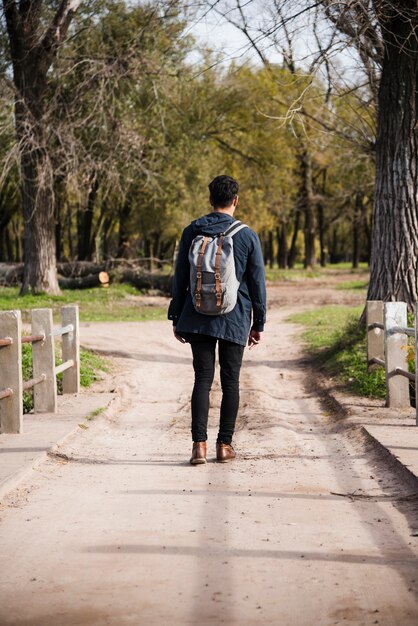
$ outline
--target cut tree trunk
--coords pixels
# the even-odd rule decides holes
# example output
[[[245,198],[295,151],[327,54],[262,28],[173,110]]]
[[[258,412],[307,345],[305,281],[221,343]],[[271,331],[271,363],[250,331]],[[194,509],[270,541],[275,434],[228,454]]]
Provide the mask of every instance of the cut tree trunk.
[[[14,264],[4,263],[0,263],[0,286],[15,286],[21,284],[23,277],[23,263]]]
[[[101,286],[109,286],[109,275],[105,272],[101,272],[97,274],[91,274],[83,277],[73,278],[59,277],[59,283],[61,288],[68,289],[81,289],[94,287]]]
[[[155,289],[167,295],[171,294],[172,276],[153,273],[145,273],[134,270],[126,270],[121,273],[121,282],[126,282],[134,286],[139,289]]]
[[[371,274],[367,300],[406,301],[410,310],[418,298],[417,288],[418,272],[418,177],[417,164],[418,138],[417,134],[418,118],[417,81],[418,73],[417,6],[415,0],[404,0],[391,5],[387,4],[387,9],[381,17],[381,26],[386,45],[384,55],[379,93],[376,156],[376,174],[372,239]]]

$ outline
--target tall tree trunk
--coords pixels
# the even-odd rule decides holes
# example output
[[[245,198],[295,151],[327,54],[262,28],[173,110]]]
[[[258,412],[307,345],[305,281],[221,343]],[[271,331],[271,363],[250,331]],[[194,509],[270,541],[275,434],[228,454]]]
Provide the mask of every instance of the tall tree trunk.
[[[119,236],[117,258],[130,257],[130,234],[131,234],[129,226],[132,208],[132,204],[129,196],[127,196],[124,203],[121,207],[119,214]]]
[[[7,262],[11,260],[9,259],[8,258],[7,253],[6,242],[6,238],[7,226],[1,229],[0,230],[0,262]]]
[[[387,3],[385,12],[380,17],[382,31],[386,43],[379,92],[376,155],[376,175],[372,239],[371,274],[367,299],[371,300],[406,301],[411,310],[418,298],[417,288],[418,272],[418,170],[417,166],[418,138],[417,134],[418,120],[417,82],[418,72],[418,46],[417,33],[418,21],[416,0],[403,0],[391,5]]]
[[[57,4],[49,22],[43,4],[39,0],[30,2],[16,2],[12,0],[3,0],[3,13],[5,18],[13,68],[13,77],[15,88],[15,119],[17,140],[20,152],[20,169],[25,238],[24,270],[22,292],[47,292],[53,294],[59,293],[56,266],[54,203],[53,176],[46,138],[45,108],[47,101],[48,72],[55,58],[57,51],[65,38],[70,24],[81,0],[62,0]]]
[[[53,294],[60,294],[56,270],[55,227],[53,174],[45,137],[44,126],[46,79],[46,73],[40,70],[34,54],[27,64],[21,57],[15,60],[13,67],[15,84],[18,92],[15,108],[16,131],[20,154],[21,187],[24,223],[24,269],[21,293],[32,292],[36,293],[45,292]],[[24,38],[20,43],[23,50],[19,50],[18,56],[24,53],[30,57],[33,41]]]
[[[292,238],[289,252],[288,261],[288,265],[290,269],[294,268],[296,260],[297,248],[297,239],[299,231],[300,226],[301,210],[299,204],[296,207],[294,220],[294,224]]]
[[[367,207],[363,202],[362,207],[362,222],[364,233],[366,244],[366,253],[367,263],[370,264],[371,248],[371,233],[372,229],[368,219],[367,211]]]
[[[56,180],[54,185],[55,189],[55,230],[56,252],[56,257],[57,261],[61,260],[63,249],[63,227],[64,217],[63,213],[64,203],[64,193],[65,189],[63,181],[59,180]]]
[[[264,263],[265,267],[268,263],[269,258],[268,253],[268,239],[266,236],[265,232],[263,232],[260,238]]]
[[[56,269],[55,227],[53,177],[51,164],[40,124],[37,120],[30,119],[28,124],[27,115],[23,105],[19,101],[16,105],[17,135],[21,152],[20,156],[21,174],[22,180],[21,184],[24,224],[24,272],[21,293],[32,292],[37,293],[46,292],[52,294],[60,294]]]
[[[315,230],[314,207],[312,183],[312,172],[311,159],[307,150],[303,150],[299,156],[301,177],[301,201],[304,213],[304,242],[305,246],[304,265],[305,269],[314,266],[316,262],[315,251]]]
[[[9,227],[6,229],[5,236],[5,242],[8,260],[11,261],[22,260],[17,258],[14,254],[12,239],[11,234],[11,226],[9,223]]]
[[[360,249],[359,245],[360,227],[361,211],[362,199],[362,195],[359,193],[356,194],[355,203],[352,224],[352,265],[353,269],[357,269],[359,266],[360,258]]]
[[[105,260],[109,258],[109,233],[113,224],[113,217],[106,216],[104,220],[103,229],[103,256]]]
[[[287,265],[287,259],[288,253],[287,246],[286,227],[286,223],[283,221],[279,227],[277,227],[277,240],[278,246],[277,261],[279,269],[286,269]]]
[[[319,202],[317,207],[318,221],[318,228],[320,248],[320,263],[321,267],[326,267],[326,258],[325,235],[325,228],[324,211],[324,207],[322,203],[323,202]]]
[[[81,210],[78,216],[78,260],[90,260],[91,258],[94,242],[92,235],[92,230],[94,209],[99,183],[96,174],[94,173],[91,178],[86,207],[84,210]]]
[[[339,259],[338,246],[339,242],[338,231],[338,227],[334,226],[332,233],[332,235],[330,247],[330,262],[333,263],[338,263]]]
[[[274,246],[273,235],[273,231],[270,230],[268,234],[268,247],[269,253],[268,251],[269,257],[269,265],[270,269],[273,269],[274,265]]]
[[[67,210],[66,223],[67,235],[69,254],[69,258],[70,260],[74,260],[74,254],[75,252],[73,242],[72,221],[72,212],[70,206],[68,212]]]

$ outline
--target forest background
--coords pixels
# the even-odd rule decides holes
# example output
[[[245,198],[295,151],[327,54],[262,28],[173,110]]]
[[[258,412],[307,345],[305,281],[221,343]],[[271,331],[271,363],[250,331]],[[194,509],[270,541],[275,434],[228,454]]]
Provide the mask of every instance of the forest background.
[[[216,175],[227,172],[240,182],[239,218],[251,225],[260,235],[266,264],[293,268],[298,261],[306,267],[348,260],[355,266],[370,259],[376,135],[376,92],[360,64],[347,81],[346,60],[324,69],[322,46],[330,33],[313,30],[317,52],[295,61],[301,38],[267,36],[265,48],[275,49],[274,59],[253,40],[243,10],[236,25],[251,44],[252,54],[226,63],[223,54],[194,40],[189,27],[210,5],[192,9],[181,2],[128,3],[114,0],[95,0],[80,4],[46,74],[41,120],[43,145],[47,153],[53,192],[53,212],[48,219],[54,231],[56,260],[102,260],[110,258],[154,257],[172,260],[183,228],[194,218],[209,211],[207,183]],[[22,140],[16,132],[16,88],[11,77],[12,64],[7,25],[3,18],[0,51],[0,262],[15,262],[24,260],[25,216],[22,207]],[[42,3],[41,25],[54,17],[57,3]],[[264,4],[270,10],[280,2]],[[254,27],[260,29],[261,17]]]

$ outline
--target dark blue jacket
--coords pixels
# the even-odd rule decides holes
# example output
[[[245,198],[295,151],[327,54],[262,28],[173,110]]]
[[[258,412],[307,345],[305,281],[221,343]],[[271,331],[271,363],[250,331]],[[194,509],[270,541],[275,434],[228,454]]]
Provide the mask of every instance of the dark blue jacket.
[[[168,319],[172,320],[178,334],[187,337],[188,332],[208,335],[243,345],[247,344],[250,328],[261,332],[264,328],[266,309],[266,297],[264,263],[259,238],[250,228],[244,228],[233,237],[236,276],[240,283],[236,307],[228,315],[210,316],[199,313],[194,308],[189,288],[189,275],[190,269],[188,255],[192,240],[199,234],[214,235],[225,231],[234,220],[231,216],[218,212],[213,212],[192,222],[183,232],[180,244],[173,284],[173,297],[169,307]],[[253,314],[253,323],[251,328],[251,318]]]

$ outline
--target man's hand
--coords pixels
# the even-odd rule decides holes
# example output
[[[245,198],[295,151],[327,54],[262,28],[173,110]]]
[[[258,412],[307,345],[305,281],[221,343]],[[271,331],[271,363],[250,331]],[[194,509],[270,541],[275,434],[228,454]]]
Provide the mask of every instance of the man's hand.
[[[257,346],[260,342],[262,337],[262,333],[258,331],[252,330],[251,330],[249,335],[248,344],[250,350],[255,346]]]
[[[176,339],[180,342],[184,344],[185,342],[186,344],[186,340],[182,337],[180,335],[176,334],[176,326],[173,326],[173,332]]]

